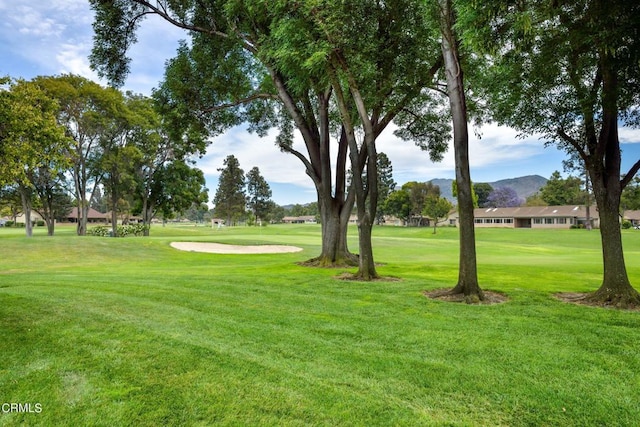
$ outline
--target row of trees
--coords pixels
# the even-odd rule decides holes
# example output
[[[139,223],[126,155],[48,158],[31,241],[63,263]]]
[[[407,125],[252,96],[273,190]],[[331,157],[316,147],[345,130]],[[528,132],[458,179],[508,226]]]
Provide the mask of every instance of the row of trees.
[[[85,78],[73,75],[64,75],[53,77],[38,77],[30,81],[4,79],[0,97],[0,156],[3,160],[0,170],[0,186],[6,194],[18,193],[26,219],[35,205],[47,224],[49,235],[53,234],[55,219],[68,210],[68,194],[73,196],[73,204],[78,208],[77,231],[80,236],[86,234],[89,207],[102,189],[112,213],[112,223],[116,225],[118,212],[124,206],[140,213],[146,226],[158,212],[166,217],[188,208],[193,202],[208,201],[203,173],[193,167],[190,157],[204,150],[203,134],[181,124],[179,112],[174,111],[158,96],[150,98],[103,87]],[[26,233],[31,236],[31,221],[26,220]]]
[[[185,120],[213,135],[245,121],[258,133],[275,126],[280,130],[277,146],[299,158],[316,187],[323,228],[323,247],[319,262],[333,264],[348,260],[357,260],[360,279],[376,278],[370,235],[379,199],[376,140],[392,121],[398,126],[397,135],[418,142],[435,160],[441,156],[452,128],[460,225],[460,262],[458,283],[451,292],[462,292],[470,301],[484,298],[477,280],[472,188],[468,162],[468,122],[483,113],[526,134],[541,134],[550,143],[556,143],[579,158],[589,174],[600,215],[605,272],[602,286],[593,299],[623,304],[640,302],[640,295],[631,287],[626,273],[617,214],[622,190],[640,169],[640,160],[621,178],[618,124],[637,125],[640,42],[638,25],[640,6],[629,1],[573,0],[568,2],[435,0],[427,2],[414,0],[315,2],[249,0],[113,1],[91,0],[96,16],[92,66],[115,83],[122,83],[128,71],[127,48],[134,42],[141,19],[154,15],[188,31],[191,41],[183,44],[167,68],[161,91]],[[346,246],[346,221],[355,202],[358,216],[359,256],[353,258]],[[297,151],[291,143],[294,128],[301,134],[306,152]],[[352,178],[347,188],[347,158],[351,161]]]

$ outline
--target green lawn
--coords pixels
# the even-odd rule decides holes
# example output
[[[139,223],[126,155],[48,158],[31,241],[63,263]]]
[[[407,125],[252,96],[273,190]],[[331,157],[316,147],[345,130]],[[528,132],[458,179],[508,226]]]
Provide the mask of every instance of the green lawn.
[[[443,228],[434,236],[431,229],[375,228],[374,245],[380,274],[402,280],[370,283],[335,280],[342,270],[301,267],[295,263],[319,255],[320,228],[313,225],[285,225],[260,228],[153,227],[151,237],[116,239],[74,236],[73,228],[60,228],[51,239],[39,228],[32,239],[22,237],[23,230],[0,229],[0,403],[40,404],[40,413],[0,413],[0,425],[138,426],[229,425],[420,425],[555,426],[638,425],[640,418],[640,312],[627,312],[563,304],[552,297],[554,292],[583,292],[597,289],[602,278],[599,232],[477,229],[480,286],[505,293],[511,301],[495,306],[474,306],[433,301],[422,296],[424,290],[454,286],[457,276],[457,229]],[[217,255],[176,251],[168,243],[179,240],[250,244],[292,244],[305,248],[301,253],[269,255]],[[630,281],[640,290],[640,231],[623,230]],[[354,228],[350,247],[358,248]]]

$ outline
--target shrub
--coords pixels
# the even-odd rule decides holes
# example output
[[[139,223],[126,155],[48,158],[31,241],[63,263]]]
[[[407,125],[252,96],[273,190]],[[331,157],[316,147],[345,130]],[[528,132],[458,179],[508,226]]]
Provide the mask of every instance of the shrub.
[[[43,227],[45,225],[45,221],[43,220],[37,220],[36,222],[36,226],[41,227]]]
[[[14,222],[12,221],[6,221],[5,226],[6,227],[12,227],[14,226]]]
[[[622,223],[622,229],[628,229],[632,227],[632,223],[630,221],[626,220],[625,219]]]
[[[148,227],[142,224],[132,224],[128,225],[117,225],[117,232],[119,237],[138,236],[143,236],[145,231]],[[97,226],[88,230],[87,235],[102,237],[112,237],[112,226]]]

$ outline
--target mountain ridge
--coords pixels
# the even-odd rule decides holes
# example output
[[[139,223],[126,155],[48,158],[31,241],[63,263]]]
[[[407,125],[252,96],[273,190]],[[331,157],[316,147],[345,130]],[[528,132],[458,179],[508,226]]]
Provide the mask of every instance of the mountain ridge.
[[[539,191],[546,183],[547,179],[539,175],[526,175],[526,176],[504,179],[492,182],[488,182],[494,189],[504,187],[509,187],[513,189],[523,200]],[[453,179],[443,179],[438,178],[427,181],[439,186],[441,196],[455,203],[457,200],[453,197],[452,190],[452,185]]]

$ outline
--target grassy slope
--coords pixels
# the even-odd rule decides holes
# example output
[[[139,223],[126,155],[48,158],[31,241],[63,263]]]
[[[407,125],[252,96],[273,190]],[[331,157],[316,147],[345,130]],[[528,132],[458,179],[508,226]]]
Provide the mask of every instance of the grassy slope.
[[[272,226],[262,229],[153,228],[151,238],[77,238],[69,228],[53,238],[38,235],[28,241],[15,230],[0,230],[0,401],[42,403],[42,414],[0,414],[0,425],[210,425],[214,423],[237,425],[633,425],[640,417],[640,314],[567,305],[552,299],[553,292],[595,290],[602,279],[598,232],[478,229],[479,273],[482,287],[506,293],[512,300],[503,305],[478,307],[432,301],[422,297],[422,290],[453,286],[457,277],[457,230],[440,228],[435,236],[430,229],[377,228],[374,233],[376,255],[383,275],[401,277],[402,281],[369,283],[338,281],[336,270],[304,268],[294,264],[319,253],[318,226]],[[202,254],[175,251],[167,243],[176,240],[293,244],[306,248],[303,253],[247,256]],[[631,283],[640,285],[640,233],[629,230],[623,233]]]

